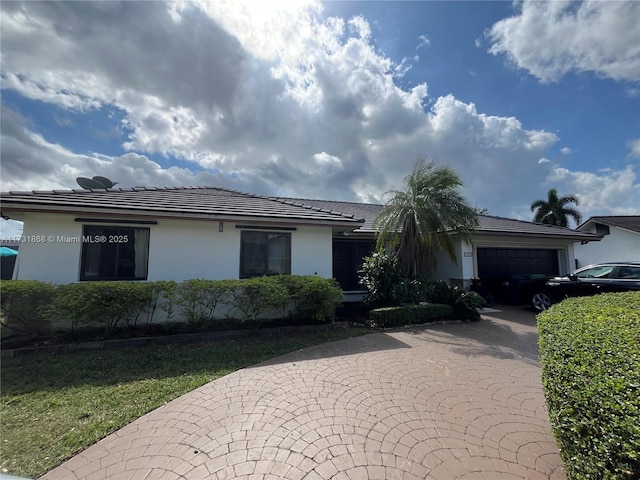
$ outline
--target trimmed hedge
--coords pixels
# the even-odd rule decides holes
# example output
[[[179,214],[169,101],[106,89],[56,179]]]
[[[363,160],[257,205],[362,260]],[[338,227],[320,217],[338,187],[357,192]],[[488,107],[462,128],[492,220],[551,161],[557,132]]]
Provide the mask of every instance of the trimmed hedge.
[[[343,293],[336,281],[315,276],[295,276],[283,275],[259,277],[245,280],[214,280],[192,279],[178,283],[171,281],[143,282],[111,281],[80,282],[58,286],[44,282],[15,280],[0,282],[2,325],[18,333],[36,336],[49,334],[53,331],[69,330],[73,332],[81,328],[103,328],[107,336],[124,326],[150,325],[157,323],[156,312],[164,311],[167,323],[180,316],[195,329],[211,326],[222,321],[236,320],[256,324],[266,317],[321,322],[333,318],[336,307],[343,301]]]
[[[387,328],[415,324],[425,323],[452,318],[453,314],[453,309],[450,305],[436,304],[428,304],[424,305],[410,305],[394,307],[385,307],[371,310],[369,315],[372,323],[377,327]]]
[[[543,383],[551,421],[568,477],[572,479],[640,479],[640,292],[626,292],[565,300],[538,316],[539,341]]]
[[[123,324],[132,322],[145,308],[149,301],[149,287],[153,283],[135,283],[111,281],[102,281],[100,282],[86,282],[63,285],[57,287],[50,314],[51,318],[59,325],[69,322],[73,332],[79,327],[92,326],[104,327],[106,335],[114,332]]]
[[[47,334],[51,330],[50,311],[50,306],[56,294],[56,286],[49,283],[28,280],[24,281],[2,280],[0,284],[0,310],[3,316],[2,321],[3,326],[10,330],[23,334],[29,334],[38,336]]]
[[[233,290],[238,288],[239,283],[235,280],[218,280],[190,279],[177,284],[173,301],[180,310],[184,319],[192,326],[196,328],[202,328],[208,323],[219,317],[216,313],[225,303]]]

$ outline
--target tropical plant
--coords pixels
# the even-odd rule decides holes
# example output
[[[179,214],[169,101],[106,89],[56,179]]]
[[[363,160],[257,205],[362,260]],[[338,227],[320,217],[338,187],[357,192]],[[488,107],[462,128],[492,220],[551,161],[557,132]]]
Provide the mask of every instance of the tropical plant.
[[[573,195],[567,195],[559,197],[556,189],[549,189],[547,196],[547,200],[536,200],[531,205],[531,212],[535,211],[534,220],[536,222],[564,227],[568,226],[570,216],[575,221],[577,225],[581,223],[582,217],[579,211],[566,205],[572,203],[579,207],[579,201],[577,197]]]
[[[364,302],[371,307],[391,306],[398,305],[406,300],[407,292],[407,286],[408,278],[402,269],[396,256],[382,252],[380,253],[374,253],[370,256],[364,258],[364,262],[361,268],[358,272],[360,276],[360,283],[363,287],[366,293]]]
[[[429,302],[436,304],[443,304],[452,306],[454,316],[464,319],[475,320],[480,320],[481,316],[477,309],[485,307],[487,302],[477,293],[472,291],[468,291],[458,286],[451,286],[442,281],[437,281],[432,284],[429,292]]]
[[[393,195],[374,222],[378,232],[377,247],[379,251],[389,248],[395,248],[397,257],[403,269],[410,278],[416,278],[425,273],[433,272],[436,266],[435,255],[438,250],[446,252],[453,262],[457,261],[451,234],[459,234],[467,240],[470,232],[477,226],[477,215],[475,210],[459,191],[462,181],[456,172],[449,167],[437,167],[431,162],[426,163],[424,159],[418,159],[413,170],[404,180],[404,190],[385,192]]]

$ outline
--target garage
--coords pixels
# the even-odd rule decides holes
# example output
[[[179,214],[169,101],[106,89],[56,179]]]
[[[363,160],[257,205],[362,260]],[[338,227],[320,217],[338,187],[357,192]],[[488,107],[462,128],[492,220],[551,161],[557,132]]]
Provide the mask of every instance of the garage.
[[[559,249],[517,248],[477,248],[477,256],[478,276],[481,278],[492,278],[506,276],[520,275],[524,276],[533,275],[537,275],[554,276],[559,274]]]

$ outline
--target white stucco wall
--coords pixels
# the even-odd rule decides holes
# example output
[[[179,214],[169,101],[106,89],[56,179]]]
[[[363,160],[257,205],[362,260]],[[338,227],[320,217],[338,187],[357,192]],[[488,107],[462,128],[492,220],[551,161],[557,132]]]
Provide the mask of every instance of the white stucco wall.
[[[585,266],[590,264],[611,261],[640,261],[640,233],[636,233],[621,229],[617,227],[611,226],[609,234],[604,236],[602,240],[582,245],[579,243],[575,243],[575,254],[579,267]],[[595,233],[595,225],[592,225],[592,229],[586,230],[591,233]]]
[[[327,278],[333,277],[333,265],[332,258],[333,254],[332,239],[332,229],[327,227],[301,226],[296,232],[292,232],[292,239],[291,252],[292,258],[291,273],[295,275],[316,275]]]
[[[239,234],[232,224],[225,224],[223,233],[218,231],[218,222],[167,220],[159,220],[157,225],[151,225],[149,244],[149,257],[148,280],[152,281],[161,280],[171,280],[180,281],[192,278],[215,279],[238,278],[239,253],[240,251]]]
[[[21,279],[38,280],[56,283],[69,283],[77,281],[80,262],[80,245],[64,240],[79,238],[82,233],[82,225],[74,221],[74,216],[68,215],[45,215],[28,213],[24,215],[24,227],[20,244],[18,257],[14,273],[14,278]]]
[[[148,280],[182,280],[192,278],[219,279],[239,278],[241,229],[236,228],[236,222],[225,222],[221,233],[217,221],[160,219],[156,225],[139,225],[150,228]],[[75,215],[39,214],[25,214],[24,237],[45,238],[45,242],[21,242],[18,269],[16,273],[16,279],[33,279],[56,283],[70,283],[79,281],[81,254],[81,244],[62,241],[63,238],[81,238],[83,224],[74,221]],[[291,231],[291,273],[298,275],[317,275],[328,278],[332,277],[332,228],[325,226],[297,226],[295,231]]]
[[[465,270],[468,270],[469,266],[468,265],[471,258],[464,256],[464,252],[471,251],[471,249],[469,245],[457,238],[453,238],[457,263],[452,261],[448,255],[444,251],[439,251],[436,255],[436,270],[434,274],[434,279],[443,280],[449,283],[453,282],[464,281],[465,277]],[[471,264],[471,270],[473,267],[472,262]]]

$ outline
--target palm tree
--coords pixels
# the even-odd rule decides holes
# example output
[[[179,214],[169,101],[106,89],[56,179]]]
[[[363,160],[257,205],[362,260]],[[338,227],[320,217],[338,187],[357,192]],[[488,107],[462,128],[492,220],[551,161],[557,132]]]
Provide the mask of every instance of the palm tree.
[[[566,195],[559,198],[556,188],[548,190],[548,196],[547,200],[536,200],[531,205],[531,211],[536,211],[534,218],[535,222],[560,226],[567,228],[570,216],[575,221],[577,225],[581,223],[582,217],[580,213],[575,209],[567,206],[568,204],[573,203],[577,206],[580,204],[578,198],[572,195]]]
[[[385,192],[393,196],[376,219],[374,225],[378,231],[377,246],[378,250],[397,247],[396,254],[399,261],[408,275],[413,278],[435,270],[435,254],[438,249],[445,251],[452,260],[456,262],[455,248],[449,234],[457,233],[468,239],[470,231],[478,226],[476,211],[459,192],[458,188],[462,186],[462,181],[454,170],[449,167],[437,167],[432,163],[419,158],[411,174],[404,178],[404,190]]]

